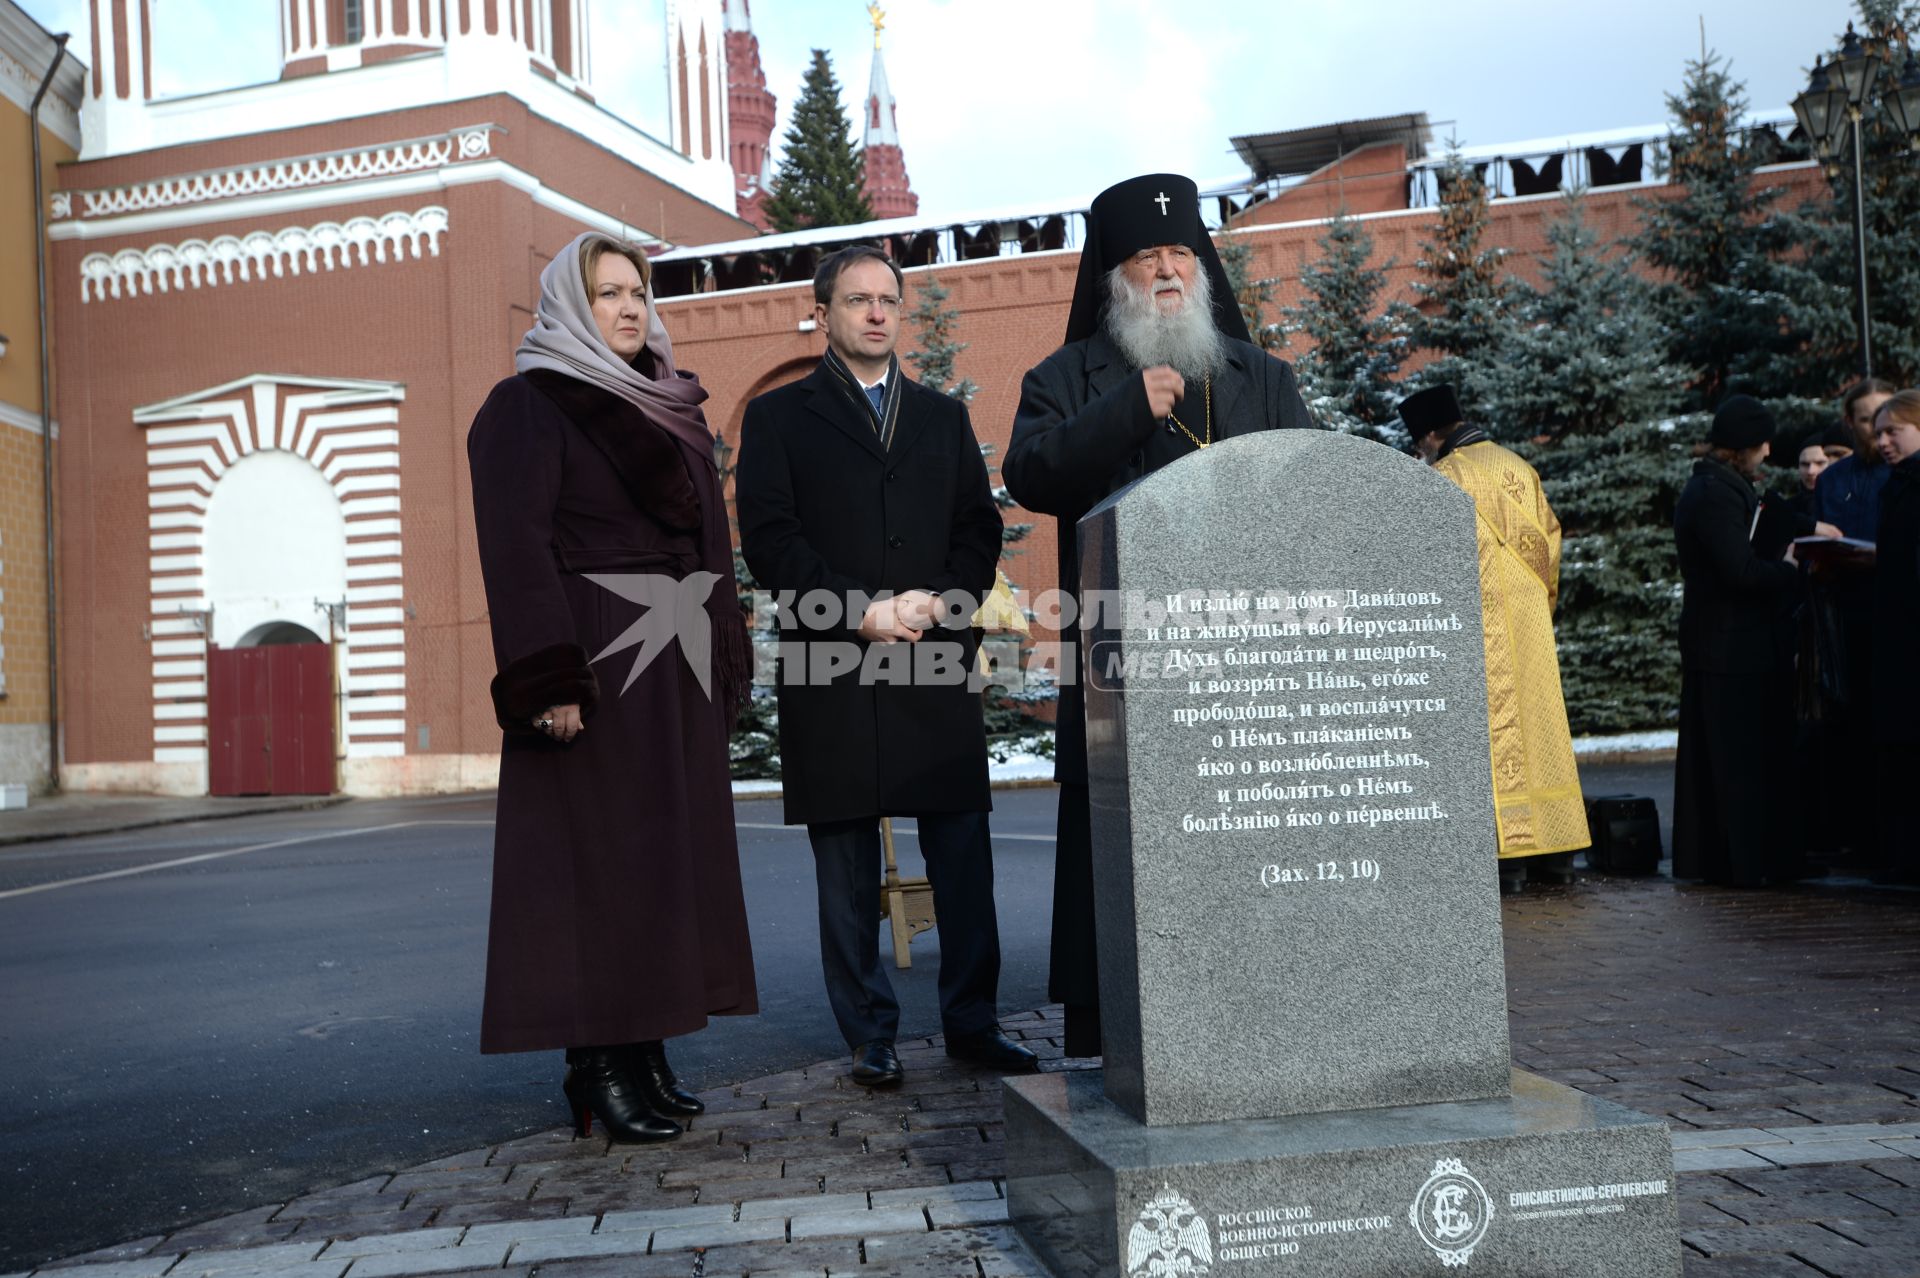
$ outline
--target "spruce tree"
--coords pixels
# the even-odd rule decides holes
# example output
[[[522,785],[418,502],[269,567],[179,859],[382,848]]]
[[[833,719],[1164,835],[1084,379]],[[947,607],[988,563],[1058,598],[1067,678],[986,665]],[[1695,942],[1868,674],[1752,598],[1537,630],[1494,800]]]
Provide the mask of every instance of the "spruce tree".
[[[1295,363],[1302,394],[1310,410],[1324,425],[1404,449],[1409,441],[1395,411],[1400,394],[1393,381],[1408,351],[1412,309],[1397,303],[1375,311],[1392,263],[1370,267],[1374,244],[1369,232],[1342,209],[1319,238],[1320,258],[1303,269],[1300,282],[1307,295],[1302,305],[1285,309],[1280,327],[1284,335],[1300,334],[1312,340],[1313,348]]]
[[[1498,365],[1480,376],[1484,425],[1534,464],[1564,531],[1556,629],[1564,699],[1574,732],[1614,732],[1669,725],[1678,704],[1678,573],[1671,533],[1673,506],[1689,472],[1688,445],[1695,434],[1677,430],[1673,419],[1684,393],[1688,371],[1665,361],[1664,344],[1645,285],[1624,270],[1586,221],[1580,197],[1572,195],[1548,230],[1542,289],[1516,288],[1515,325]]]
[[[749,635],[753,648],[755,682],[733,728],[728,745],[730,774],[735,780],[776,779],[780,776],[777,700],[773,690],[760,682],[772,672],[761,667],[762,656],[773,652],[779,637],[770,608],[761,609],[758,588],[739,548],[737,509],[729,498],[729,518],[734,546],[733,567],[738,605],[748,619]],[[716,433],[714,440],[715,460],[722,494],[727,492],[735,474],[735,450]]]
[[[782,160],[764,208],[774,231],[782,232],[805,228],[856,224],[873,220],[874,214],[864,191],[864,161],[850,141],[849,124],[829,58],[824,50],[816,49],[784,139]]]
[[[1780,260],[1794,246],[1793,229],[1774,207],[1778,192],[1754,181],[1755,170],[1769,158],[1739,127],[1748,110],[1743,87],[1731,77],[1723,60],[1711,52],[1688,64],[1683,90],[1666,98],[1673,120],[1667,144],[1668,182],[1678,195],[1636,199],[1643,225],[1631,242],[1641,262],[1656,270],[1655,306],[1668,338],[1668,359],[1693,370],[1688,406],[1709,411],[1730,393],[1743,392],[1765,399],[1791,395],[1797,389],[1792,378],[1783,376],[1783,359],[1804,342]]]
[[[1043,706],[1058,700],[1059,688],[1049,680],[1029,677],[1035,647],[1029,633],[1010,644],[1017,667],[1012,683],[990,685],[984,690],[983,713],[988,736],[1021,739],[1044,733],[1048,742],[1044,752],[1051,751],[1051,725],[1039,718]],[[1031,522],[1003,523],[1000,569],[1017,592],[1019,586],[1008,569],[1008,561],[1023,553],[1015,548],[1035,527]],[[988,466],[992,498],[1004,516],[1018,505],[1001,480],[999,467],[991,460],[996,450],[993,444],[980,444],[980,451]],[[1025,610],[1029,624],[1035,619],[1031,608]]]
[[[1286,344],[1279,325],[1269,323],[1265,318],[1266,308],[1273,303],[1274,280],[1253,275],[1255,251],[1242,235],[1223,233],[1214,240],[1226,278],[1238,304],[1252,341],[1266,351]]]
[[[1622,268],[1621,255],[1604,246],[1586,218],[1584,198],[1577,191],[1564,197],[1559,216],[1546,227],[1548,249],[1541,261],[1544,288],[1537,290],[1515,282],[1512,321],[1500,366],[1486,370],[1479,378],[1487,427],[1502,441],[1556,440],[1573,433],[1591,433],[1597,421],[1606,429],[1630,421],[1669,417],[1678,410],[1688,371],[1669,362],[1646,284]]]
[[[1787,383],[1806,396],[1829,396],[1859,375],[1853,156],[1850,136],[1828,166],[1829,191],[1795,210],[1787,220],[1808,252],[1784,263],[1798,328],[1806,339],[1804,346],[1778,353],[1767,369],[1768,380]],[[1875,374],[1902,386],[1920,381],[1920,168],[1907,140],[1882,109],[1864,112],[1862,137],[1867,273]],[[1883,89],[1897,81],[1907,60],[1900,32],[1920,33],[1920,5],[1909,0],[1857,0],[1864,49],[1879,63],[1877,84]]]
[[[960,317],[959,310],[947,305],[951,291],[929,274],[920,285],[915,305],[908,317],[920,331],[920,349],[907,354],[906,359],[914,367],[916,379],[930,389],[950,395],[964,403],[971,401],[979,387],[970,379],[956,377],[956,358],[968,346],[955,337]]]
[[[1449,139],[1444,162],[1438,176],[1440,203],[1438,220],[1417,264],[1422,278],[1413,285],[1420,300],[1410,339],[1414,348],[1432,352],[1434,356],[1409,379],[1414,389],[1447,382],[1454,386],[1469,420],[1479,420],[1478,386],[1483,371],[1496,364],[1507,325],[1512,286],[1503,266],[1506,249],[1487,244],[1489,195],[1479,172],[1464,160],[1456,140]]]

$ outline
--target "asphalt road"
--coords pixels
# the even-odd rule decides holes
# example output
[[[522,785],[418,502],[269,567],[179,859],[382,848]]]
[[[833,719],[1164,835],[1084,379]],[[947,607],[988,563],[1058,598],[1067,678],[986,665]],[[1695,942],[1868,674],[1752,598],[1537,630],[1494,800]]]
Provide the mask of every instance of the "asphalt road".
[[[490,872],[492,795],[358,803],[319,811],[217,821],[0,849],[0,1272],[565,1123],[558,1053],[480,1056],[477,1043]],[[671,1043],[676,1069],[695,1087],[754,1077],[845,1052],[826,1007],[818,960],[811,856],[802,831],[783,829],[777,800],[736,804],[745,888],[760,984],[761,1015],[716,1020],[707,1031]],[[1043,1005],[1052,875],[1052,789],[996,795],[996,888],[1003,940],[1002,1005],[1017,1010]],[[937,1033],[937,930],[915,939],[913,968],[894,973],[905,1035]],[[913,838],[896,839],[904,873],[920,872]]]
[[[490,872],[492,795],[350,803],[325,810],[231,819],[0,849],[0,1273],[563,1124],[558,1053],[481,1056],[476,1050]],[[762,1008],[759,1017],[723,1019],[670,1045],[677,1070],[696,1088],[754,1077],[844,1053],[826,1008],[817,957],[811,858],[801,831],[782,828],[777,801],[742,801],[735,806]],[[1001,1007],[1017,1011],[1044,1005],[1051,894],[1054,793],[1050,788],[996,794],[996,886],[1003,950]],[[914,968],[894,973],[905,1037],[937,1032],[937,930],[914,941]],[[1669,808],[1669,766],[1590,768],[1589,792],[1648,792]],[[918,872],[915,844],[899,839],[903,872]]]

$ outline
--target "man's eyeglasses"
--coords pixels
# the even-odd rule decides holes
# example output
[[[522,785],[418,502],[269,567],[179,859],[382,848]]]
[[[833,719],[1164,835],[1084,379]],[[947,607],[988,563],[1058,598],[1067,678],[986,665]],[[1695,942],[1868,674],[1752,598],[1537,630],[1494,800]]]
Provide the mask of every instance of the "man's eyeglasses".
[[[885,310],[890,312],[899,310],[903,298],[893,295],[871,295],[860,293],[844,295],[839,300],[839,306],[851,312],[866,311],[876,301]]]

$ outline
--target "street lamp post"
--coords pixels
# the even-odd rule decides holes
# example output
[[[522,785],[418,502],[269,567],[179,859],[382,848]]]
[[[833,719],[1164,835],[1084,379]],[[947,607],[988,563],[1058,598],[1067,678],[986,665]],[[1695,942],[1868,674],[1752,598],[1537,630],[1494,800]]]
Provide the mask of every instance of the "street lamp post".
[[[1867,263],[1867,234],[1864,200],[1864,126],[1877,107],[1885,109],[1893,124],[1905,134],[1913,148],[1920,151],[1920,67],[1909,48],[1900,79],[1885,89],[1875,102],[1875,90],[1883,60],[1881,51],[1865,46],[1849,22],[1839,54],[1826,64],[1816,63],[1808,88],[1795,98],[1793,106],[1802,131],[1831,173],[1850,132],[1853,154],[1855,281],[1858,309],[1860,375],[1873,376],[1870,296]]]

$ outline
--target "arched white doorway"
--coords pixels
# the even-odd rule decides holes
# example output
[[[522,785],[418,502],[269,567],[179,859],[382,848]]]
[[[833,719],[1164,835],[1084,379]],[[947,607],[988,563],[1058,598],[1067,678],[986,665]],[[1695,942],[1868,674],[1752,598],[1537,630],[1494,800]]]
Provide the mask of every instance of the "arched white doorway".
[[[320,636],[302,626],[288,622],[269,622],[256,627],[241,638],[238,647],[255,647],[318,643],[326,642]]]
[[[344,603],[347,587],[346,526],[339,499],[325,477],[306,459],[276,448],[254,452],[227,469],[215,485],[206,514],[204,541],[206,596],[212,615],[212,642],[222,648],[244,647],[274,626],[294,625],[323,641],[331,635],[328,606]]]
[[[210,652],[299,646],[269,638],[300,639],[290,626],[333,644],[338,751],[349,762],[404,754],[406,696],[402,526],[399,463],[400,413],[406,389],[397,383],[258,374],[134,410],[134,423],[146,432],[155,790],[201,794],[208,791]]]

